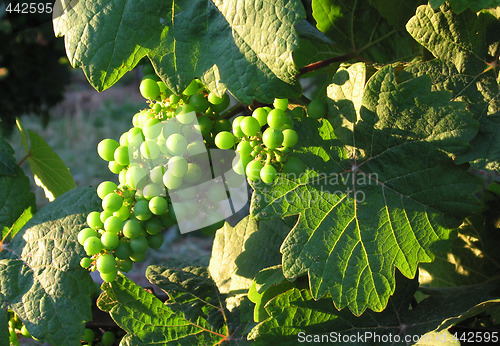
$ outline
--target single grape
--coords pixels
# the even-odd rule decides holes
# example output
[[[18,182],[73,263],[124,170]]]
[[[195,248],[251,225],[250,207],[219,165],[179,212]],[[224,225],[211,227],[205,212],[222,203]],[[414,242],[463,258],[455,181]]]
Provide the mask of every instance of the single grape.
[[[179,188],[182,184],[183,180],[183,178],[175,176],[171,172],[167,170],[164,175],[163,178],[163,183],[167,189],[172,190]]]
[[[232,162],[232,167],[234,171],[235,172],[239,175],[243,175],[245,174],[245,170],[248,164],[252,159],[250,156],[235,156],[235,157]]]
[[[115,174],[119,174],[125,166],[121,165],[115,161],[109,161],[108,166],[109,170],[113,173]]]
[[[275,99],[273,103],[273,106],[277,109],[286,110],[288,106],[289,102],[288,99]]]
[[[199,165],[198,165],[194,163],[188,163],[188,169],[184,177],[184,181],[189,184],[195,184],[201,181],[202,177],[203,177],[203,173]]]
[[[184,154],[186,152],[187,146],[187,142],[184,136],[180,134],[176,133],[174,133],[168,137],[167,142],[166,140],[166,145],[171,154],[179,156]]]
[[[134,214],[137,219],[141,221],[145,221],[151,218],[152,214],[149,209],[149,202],[145,200],[140,200],[135,203],[134,208]]]
[[[214,202],[214,203],[227,199],[227,196],[225,188],[221,185],[217,184],[213,184],[215,185],[211,185],[207,191],[207,195],[210,201]]]
[[[239,116],[235,118],[232,123],[232,128],[233,130],[238,127],[240,127],[241,123],[245,117],[246,116]]]
[[[112,282],[116,280],[117,274],[117,269],[115,268],[116,269],[108,273],[100,273],[101,279],[105,282]]]
[[[277,171],[276,170],[272,165],[268,164],[266,164],[260,171],[260,177],[264,183],[269,184],[273,182],[277,175]]]
[[[242,156],[249,156],[253,149],[252,145],[247,141],[241,141],[238,145],[236,151]]]
[[[281,146],[283,141],[283,134],[281,130],[274,128],[270,127],[264,131],[262,139],[264,144],[270,149],[275,149]]]
[[[128,169],[124,169],[120,171],[118,175],[119,184],[122,186],[126,185],[126,174]]]
[[[113,215],[113,213],[108,211],[104,211],[100,213],[100,218],[101,222],[103,222],[104,223],[107,218]]]
[[[150,178],[153,183],[157,184],[161,184],[164,182],[162,182],[164,171],[164,167],[160,165],[155,167],[150,171]]]
[[[254,136],[260,131],[261,127],[258,120],[255,118],[250,116],[246,116],[240,123],[240,127],[243,133],[248,136]]]
[[[106,250],[114,250],[119,244],[119,237],[117,233],[107,231],[102,234],[101,238],[101,242]]]
[[[141,81],[139,89],[142,96],[147,99],[151,99],[153,100],[157,99],[160,94],[160,88],[157,83],[157,81],[149,78],[146,78]]]
[[[180,156],[174,156],[169,159],[168,164],[168,171],[173,175],[177,177],[181,178],[186,174],[188,167],[188,163],[186,159],[184,157]]]
[[[292,147],[296,145],[298,141],[298,135],[295,130],[290,129],[286,129],[282,132],[283,134],[283,143],[282,143],[284,147]]]
[[[215,138],[215,144],[218,148],[223,149],[228,149],[234,146],[234,135],[227,131],[222,131],[217,134]]]
[[[172,94],[171,96],[170,94],[169,101],[171,105],[173,105],[177,104],[181,99],[182,97],[178,95]]]
[[[103,223],[100,219],[100,213],[96,211],[93,211],[87,215],[86,221],[90,228],[95,229],[100,229],[103,227]]]
[[[150,235],[147,238],[148,245],[153,249],[157,249],[160,248],[163,243],[164,240],[163,235],[162,233],[156,233],[158,234]]]
[[[128,257],[125,259],[121,259],[117,260],[117,269],[121,271],[122,272],[129,272],[133,267],[133,262]]]
[[[120,146],[128,146],[129,142],[128,141],[128,132],[123,133],[120,137],[119,142]]]
[[[141,128],[137,127],[134,127],[127,132],[127,136],[128,142],[131,147],[135,148],[139,147],[141,143],[145,140],[145,137],[143,133]]]
[[[189,96],[193,95],[197,92],[199,87],[197,81],[195,80],[193,80],[186,88],[182,93],[187,96]]]
[[[84,333],[83,337],[82,335],[82,340],[85,342],[90,343],[94,340],[95,336],[95,334],[93,330],[91,329],[85,328]]]
[[[187,104],[184,105],[176,109],[176,117],[179,122],[186,125],[191,124],[196,118],[196,114],[195,110],[191,105]]]
[[[258,181],[260,178],[260,172],[263,167],[263,164],[259,161],[255,161],[255,160],[248,163],[248,164],[245,171],[248,178],[252,181]]]
[[[98,154],[103,160],[108,161],[113,161],[114,159],[114,154],[115,150],[119,147],[119,143],[115,140],[111,139],[104,139],[99,143],[97,148]]]
[[[104,332],[101,338],[102,345],[105,346],[112,346],[116,339],[116,338],[113,332],[109,331],[105,331],[107,332]]]
[[[101,183],[100,183],[98,187],[97,188],[97,195],[102,199],[107,195],[113,192],[117,189],[117,185],[113,182],[109,181],[105,181]]]
[[[266,125],[267,124],[267,120],[268,112],[267,110],[261,107],[259,107],[253,111],[252,116],[253,117],[259,122],[259,124],[261,127]]]
[[[269,125],[269,127],[278,129],[282,127],[285,123],[287,118],[285,112],[282,110],[277,108],[270,111],[267,117],[267,122]]]
[[[153,160],[157,159],[160,155],[161,151],[158,145],[155,141],[151,140],[148,140],[143,142],[140,146],[140,150],[141,154],[144,158],[149,160]]]
[[[216,105],[219,104],[223,102],[223,98],[221,97],[219,97],[215,94],[211,92],[208,95],[208,100],[212,105]]]
[[[163,227],[168,228],[172,226],[176,223],[174,219],[171,216],[169,212],[165,213],[160,216],[161,225],[163,225]],[[147,233],[154,234],[149,231]],[[170,207],[169,211],[172,209]]]
[[[138,165],[133,165],[127,170],[126,179],[127,184],[130,188],[135,189],[142,187],[146,182],[147,173],[145,169]]]
[[[210,104],[207,98],[202,93],[199,93],[192,95],[189,100],[189,104],[194,108],[196,112],[200,113],[204,113],[210,106]]]
[[[152,234],[156,234],[161,232],[163,228],[162,222],[161,222],[159,218],[151,218],[151,219],[147,221],[145,226],[146,230],[147,233]]]
[[[97,270],[102,273],[109,273],[113,272],[116,268],[116,262],[115,257],[111,254],[103,254],[98,257],[96,264]]]
[[[113,212],[117,211],[122,207],[123,203],[123,198],[119,195],[115,193],[110,193],[103,198],[102,202],[102,206],[104,210],[111,212]]]
[[[115,162],[121,165],[125,166],[129,164],[129,155],[128,146],[120,146],[115,150],[114,154],[114,158]]]
[[[33,337],[31,335],[28,331],[25,325],[22,325],[21,329],[20,330],[21,333],[25,338],[30,339]]]
[[[91,256],[96,254],[100,252],[102,249],[102,244],[99,238],[95,237],[96,236],[91,236],[86,239],[83,246],[87,254],[87,255]]]
[[[326,104],[325,102],[321,100],[316,99],[311,101],[307,107],[307,112],[309,116],[309,117],[317,119],[321,118],[326,116],[326,110],[327,112]]]
[[[114,250],[114,254],[117,258],[122,259],[128,259],[132,251],[131,249],[128,241],[125,241],[125,238],[124,238],[120,240],[118,245],[116,249]]]
[[[93,229],[89,228],[83,228],[78,234],[77,238],[78,242],[82,245],[84,245],[85,241],[90,237],[97,237],[98,235],[97,231]]]
[[[214,112],[219,113],[223,112],[229,105],[230,103],[230,98],[228,94],[224,94],[221,102],[217,104],[213,104],[211,107]]]
[[[279,129],[283,130],[288,129],[293,129],[294,125],[294,123],[291,117],[290,116],[286,116],[285,124]]]
[[[148,244],[147,240],[145,236],[140,236],[130,240],[130,246],[133,252],[145,252],[148,248]]]
[[[152,198],[149,202],[149,208],[151,212],[155,215],[161,215],[165,213],[168,209],[168,203],[166,199],[162,197],[158,196]]]
[[[136,263],[144,261],[145,257],[145,252],[132,252],[130,256],[129,255],[129,259]]]
[[[126,221],[123,225],[123,235],[128,238],[131,239],[135,238],[142,235],[144,232],[142,227],[138,220],[134,219],[131,219]]]
[[[149,183],[151,184],[146,185],[143,190],[142,192],[145,199],[149,200],[157,196],[161,196],[165,194],[165,189],[163,185],[164,184],[160,185],[153,183]]]
[[[92,263],[92,260],[90,259],[91,258],[85,257],[81,259],[80,263],[81,267],[86,269],[89,268]]]
[[[117,234],[120,232],[123,226],[123,221],[118,217],[113,215],[113,216],[108,217],[104,223],[104,228],[106,231],[111,232]]]
[[[300,159],[293,157],[288,159],[288,160],[283,167],[283,172],[287,174],[288,175],[295,175],[295,179],[299,178],[301,174],[305,172],[306,166]]]
[[[160,134],[162,130],[163,126],[163,125],[159,120],[155,118],[151,118],[146,121],[142,127],[142,131],[146,139],[156,139]]]
[[[128,207],[124,204],[119,210],[113,213],[113,216],[115,216],[119,218],[123,221],[127,220],[130,216],[130,211]]]

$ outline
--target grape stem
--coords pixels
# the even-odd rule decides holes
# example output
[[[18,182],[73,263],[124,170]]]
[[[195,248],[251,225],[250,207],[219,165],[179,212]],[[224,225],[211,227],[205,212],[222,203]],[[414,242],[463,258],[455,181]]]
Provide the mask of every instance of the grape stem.
[[[22,158],[18,163],[17,165],[20,166],[30,157],[31,157],[31,152],[30,152]]]
[[[236,104],[224,112],[219,115],[218,119],[229,119],[235,115],[246,110],[248,108],[242,103],[238,103]]]
[[[355,51],[357,52],[352,52],[342,55],[326,59],[312,63],[303,67],[299,69],[299,72],[297,76],[301,76],[307,73],[318,70],[319,69],[327,66],[334,63],[347,61],[358,56],[359,52],[360,51]]]

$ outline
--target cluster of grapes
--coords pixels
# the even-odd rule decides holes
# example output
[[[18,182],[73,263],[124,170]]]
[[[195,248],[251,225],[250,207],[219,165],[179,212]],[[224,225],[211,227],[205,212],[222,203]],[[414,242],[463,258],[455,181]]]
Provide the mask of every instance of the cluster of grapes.
[[[8,314],[9,340],[11,345],[15,345],[19,346],[18,333],[26,338],[31,339],[32,337],[22,322],[17,314],[10,310],[8,310]]]
[[[239,154],[239,164],[234,164],[234,170],[240,175],[246,174],[247,178],[252,181],[260,180],[269,184],[275,181],[278,171],[282,169],[284,173],[292,173],[299,174],[305,170],[304,164],[298,158],[287,158],[285,154],[289,152],[291,147],[295,146],[298,141],[298,136],[295,130],[293,118],[305,117],[305,110],[299,106],[292,110],[288,109],[289,103],[287,99],[275,99],[273,104],[274,108],[266,107],[260,107],[254,110],[251,116],[237,116],[232,123],[232,133],[228,131],[222,131],[215,136],[215,145],[221,149],[230,149],[237,143],[236,150]]]
[[[115,334],[111,331],[104,331],[100,337],[100,343],[97,339],[94,330],[87,328],[85,328],[84,334],[82,337],[82,341],[84,342],[83,346],[90,346],[94,344],[105,346],[110,346],[114,344],[117,338],[116,338]]]
[[[80,263],[82,267],[91,270],[97,269],[105,283],[114,281],[119,271],[126,272],[132,269],[133,263],[143,261],[148,248],[158,249],[163,243],[162,230],[193,216],[189,211],[194,209],[193,204],[202,195],[215,203],[227,197],[227,192],[207,185],[207,191],[200,191],[199,186],[207,169],[207,152],[205,144],[216,137],[217,132],[228,128],[229,122],[216,117],[229,106],[229,98],[227,94],[222,97],[209,93],[199,80],[193,80],[181,95],[170,94],[166,86],[154,76],[145,76],[140,85],[140,92],[149,101],[149,107],[134,115],[132,121],[133,127],[122,135],[118,142],[112,139],[106,139],[100,142],[97,149],[99,156],[108,162],[109,170],[118,175],[119,185],[106,180],[97,187],[97,194],[102,200],[102,212],[91,212],[87,217],[87,227],[79,232],[78,239],[89,257],[84,257]],[[210,215],[212,228],[220,228],[224,222],[211,205],[206,205],[205,215]],[[172,196],[167,192],[180,190],[179,195],[183,202],[172,207]],[[226,179],[225,183],[231,186],[231,179]]]

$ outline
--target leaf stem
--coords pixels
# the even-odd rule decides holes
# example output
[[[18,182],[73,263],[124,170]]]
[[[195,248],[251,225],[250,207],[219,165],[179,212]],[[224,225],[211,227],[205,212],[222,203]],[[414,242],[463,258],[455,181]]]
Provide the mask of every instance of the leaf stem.
[[[22,158],[17,164],[19,166],[21,166],[28,158],[32,156],[30,151],[29,153]]]
[[[247,108],[247,106],[242,103],[237,103],[237,104],[233,106],[226,111],[220,114],[218,118],[217,116],[217,119],[228,119],[237,114],[246,110]]]
[[[300,76],[327,66],[334,63],[347,61],[357,56],[359,52],[358,51],[354,51],[343,55],[333,57],[313,63],[305,66],[299,69],[299,72],[297,76]]]

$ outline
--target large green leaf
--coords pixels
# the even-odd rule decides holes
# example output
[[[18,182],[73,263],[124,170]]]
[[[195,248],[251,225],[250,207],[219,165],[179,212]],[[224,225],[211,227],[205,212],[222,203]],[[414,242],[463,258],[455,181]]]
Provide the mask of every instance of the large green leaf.
[[[93,281],[87,271],[81,268],[79,263],[85,252],[77,240],[77,234],[85,224],[86,216],[89,212],[98,209],[99,202],[94,190],[86,187],[72,190],[40,210],[4,248],[0,253],[0,307],[11,309],[18,314],[30,333],[38,339],[57,345],[78,345],[84,330],[84,322],[91,320],[91,293],[95,290]]]
[[[14,156],[14,151],[8,143],[0,136],[0,176],[8,175],[12,176],[16,175],[17,169],[17,165]]]
[[[312,0],[313,15],[318,29],[328,35],[334,43],[336,50],[342,54],[352,53],[361,55],[363,58],[380,63],[386,63],[404,59],[410,59],[414,57],[416,47],[413,40],[401,27],[400,22],[394,25],[381,15],[392,18],[397,16],[399,21],[407,15],[407,11],[402,15],[397,11],[397,15],[391,14],[386,11],[379,11],[386,8],[375,2],[376,8],[370,5],[375,1],[364,0],[355,1],[339,0]],[[408,3],[408,1],[401,1],[397,3]],[[390,8],[396,10],[395,5]],[[407,6],[403,4],[400,8]]]
[[[212,292],[199,292],[203,296],[199,296],[194,292],[189,292],[185,289],[180,292],[170,291],[174,303],[163,303],[151,293],[138,286],[128,279],[120,275],[114,282],[102,284],[103,292],[98,300],[98,305],[101,310],[108,312],[118,325],[128,333],[125,338],[130,345],[158,344],[197,345],[216,345],[226,338],[227,326],[223,325],[214,330],[211,324],[212,320],[208,321],[206,317],[218,311],[220,315],[224,314],[219,300],[209,301],[205,300],[213,295],[213,290],[217,290],[212,281]],[[169,284],[169,289],[173,284],[178,289],[193,282],[193,278],[197,274],[186,272],[187,277],[186,281]],[[148,276],[159,283],[165,285],[170,279],[157,277],[162,274],[149,272]],[[200,315],[192,314],[189,307],[195,309]],[[194,279],[196,283],[200,282],[200,278]],[[175,302],[176,297],[180,299],[180,303]]]
[[[468,8],[476,12],[481,10],[490,8],[500,6],[500,0],[448,0],[452,8],[456,13],[460,13],[464,11]],[[442,5],[447,0],[429,0],[430,5],[435,9]]]
[[[167,4],[167,1],[151,0],[132,1],[122,0],[107,1],[103,0],[92,1],[84,0],[79,1],[57,0],[54,5],[53,19],[54,29],[56,36],[65,36],[66,51],[70,62],[75,67],[81,66],[90,83],[99,91],[107,89],[123,76],[127,72],[135,67],[138,62],[150,51],[160,44],[160,36],[165,27],[163,23]]]
[[[419,337],[431,331],[436,331],[441,338],[446,334],[446,329],[462,320],[473,316],[492,306],[498,306],[500,302],[499,295],[492,292],[494,285],[469,286],[445,290],[426,291],[431,295],[415,307],[410,309],[410,303],[418,284],[416,280],[398,280],[397,290],[385,310],[379,313],[368,311],[359,317],[355,317],[348,311],[337,311],[329,299],[325,298],[315,301],[308,290],[291,289],[268,302],[266,309],[271,317],[254,328],[249,337],[256,340],[255,345],[268,345],[276,342],[282,345],[294,345],[307,335],[326,335],[330,341],[342,344],[377,345],[383,340],[383,344],[411,345],[417,342]],[[430,345],[429,339],[420,339]],[[391,336],[390,342],[386,338]]]
[[[401,80],[406,80],[415,76],[428,75],[433,79],[433,90],[450,90],[453,94],[452,98],[467,102],[471,111],[481,124],[479,135],[471,142],[471,150],[459,156],[457,162],[471,162],[476,169],[500,170],[500,90],[497,80],[497,73],[490,64],[500,37],[500,25],[497,19],[490,13],[482,13],[478,15],[467,10],[459,15],[444,8],[436,12],[429,6],[422,6],[417,9],[416,15],[407,23],[407,28],[411,35],[434,54],[438,59],[426,62],[422,62],[411,65],[400,75]]]
[[[427,2],[424,0],[408,0],[404,1],[396,0],[369,0],[370,4],[378,10],[382,16],[388,20],[391,24],[395,25],[404,26],[410,17],[414,14],[417,6]]]
[[[8,313],[7,311],[2,309],[1,311],[0,309],[0,339],[3,340],[8,340],[9,336],[8,325]]]
[[[30,192],[30,186],[29,179],[24,174],[21,168],[17,167],[15,176],[4,176],[0,175],[0,229],[3,233],[3,229],[10,229],[14,222],[23,214],[24,210],[30,207],[35,208],[35,198],[34,194]]]
[[[25,148],[28,162],[36,184],[43,188],[46,196],[51,202],[55,198],[76,187],[76,184],[68,168],[59,156],[47,143],[40,135],[30,130],[26,131],[20,122],[17,122],[21,139]],[[27,145],[29,138],[29,148]]]
[[[200,77],[207,86],[218,94],[222,94],[227,89],[240,101],[249,104],[255,99],[264,102],[272,102],[274,97],[299,96],[300,88],[295,79],[296,71],[291,53],[298,47],[298,39],[293,26],[306,17],[300,1],[294,0],[290,1],[280,0],[271,2],[262,0],[254,1],[241,0],[215,1],[185,0],[172,2],[169,12],[165,14],[166,24],[170,29],[159,47],[155,51],[148,54],[156,70],[170,89],[180,93],[194,77]]]
[[[280,220],[274,220],[258,222],[248,215],[233,228],[227,223],[216,234],[212,249],[212,255],[210,261],[209,270],[221,293],[246,294],[255,276],[261,269],[281,263],[281,256],[279,249],[290,228]]]
[[[299,220],[282,245],[284,275],[289,279],[308,272],[314,299],[330,293],[337,308],[341,309],[347,306],[358,316],[367,308],[377,311],[383,310],[395,287],[394,276],[396,266],[406,277],[413,278],[419,262],[430,262],[434,259],[433,251],[448,243],[452,229],[459,226],[463,217],[480,206],[473,193],[481,187],[478,180],[467,172],[467,167],[455,166],[448,153],[464,150],[477,131],[477,123],[466,110],[463,103],[451,102],[448,92],[431,92],[430,78],[423,77],[397,84],[393,68],[387,67],[374,74],[364,88],[362,77],[351,81],[349,72],[341,69],[342,81],[358,91],[337,93],[341,85],[336,84],[328,91],[337,112],[332,115],[333,128],[328,120],[317,121],[309,118],[299,121],[296,127],[300,138],[308,138],[293,153],[311,169],[300,177],[284,176],[272,187],[256,183],[251,209],[254,216],[277,215],[285,216],[300,214]],[[357,109],[359,91],[363,93],[361,107]],[[342,99],[343,95],[351,95],[354,100]],[[334,83],[341,82],[334,77]]]

